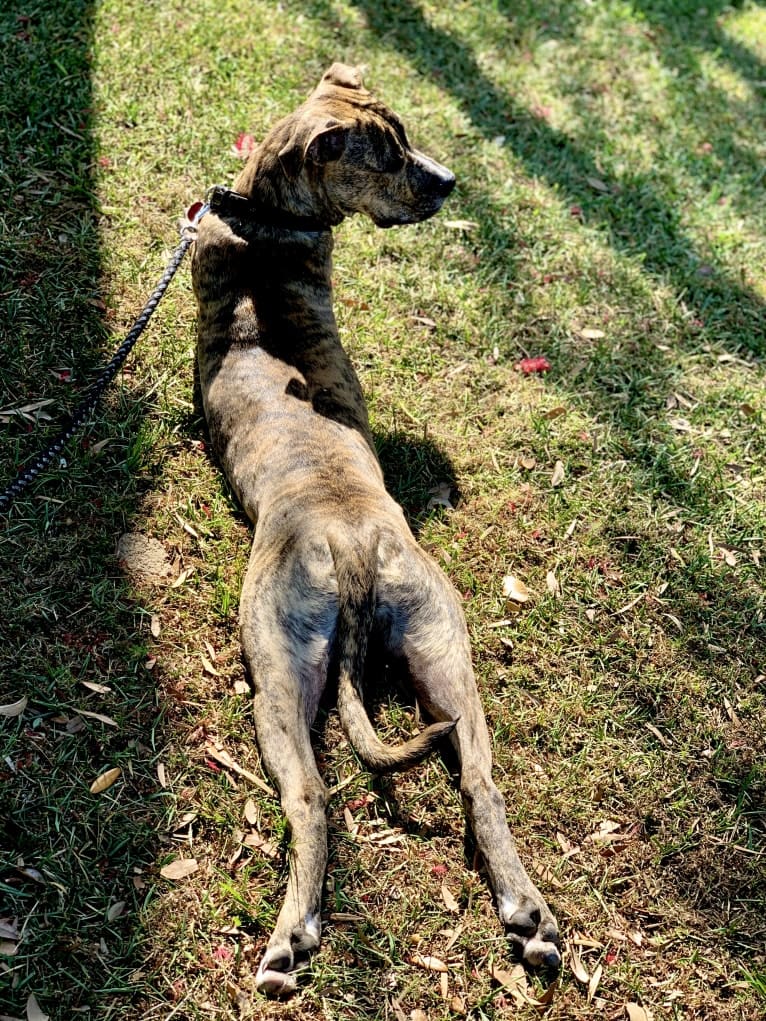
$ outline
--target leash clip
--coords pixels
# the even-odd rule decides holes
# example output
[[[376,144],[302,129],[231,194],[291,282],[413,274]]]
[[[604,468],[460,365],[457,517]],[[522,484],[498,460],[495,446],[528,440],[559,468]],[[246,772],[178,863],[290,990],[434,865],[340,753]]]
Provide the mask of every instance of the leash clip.
[[[188,207],[183,218],[179,221],[180,233],[181,237],[185,239],[192,239],[196,236],[198,223],[210,210],[210,206],[207,200],[208,196],[206,194],[205,201],[197,201]]]

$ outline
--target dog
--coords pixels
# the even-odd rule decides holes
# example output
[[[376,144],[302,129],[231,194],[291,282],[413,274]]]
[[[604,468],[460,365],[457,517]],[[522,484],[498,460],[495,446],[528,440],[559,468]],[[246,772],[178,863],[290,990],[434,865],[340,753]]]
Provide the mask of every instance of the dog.
[[[328,793],[317,768],[309,734],[329,675],[336,679],[339,720],[361,761],[374,772],[408,768],[449,737],[460,761],[460,788],[476,844],[483,857],[505,931],[521,958],[531,966],[559,967],[560,957],[556,920],[520,862],[507,823],[503,799],[492,779],[490,741],[473,674],[468,635],[458,596],[441,570],[417,545],[401,509],[385,489],[360,384],[341,343],[333,313],[331,279],[332,228],[353,212],[365,213],[380,228],[422,221],[436,214],[456,183],[451,171],[412,147],[400,119],[365,89],[359,69],[335,63],[296,112],[279,122],[250,156],[231,191],[218,187],[209,196],[210,211],[199,221],[193,255],[193,284],[198,306],[197,372],[213,450],[255,531],[241,596],[240,621],[243,655],[253,683],[256,733],[263,763],[277,786],[291,836],[287,894],[255,977],[258,989],[276,997],[296,990],[296,970],[320,943],[320,903],[327,858],[326,808]],[[361,688],[368,642],[373,633],[391,659],[402,662],[431,725],[401,746],[388,746],[377,737],[363,704]]]

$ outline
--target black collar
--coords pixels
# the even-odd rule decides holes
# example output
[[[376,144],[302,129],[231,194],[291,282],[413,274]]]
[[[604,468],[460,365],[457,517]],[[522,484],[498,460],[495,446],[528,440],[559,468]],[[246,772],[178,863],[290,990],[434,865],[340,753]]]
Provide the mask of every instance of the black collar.
[[[211,212],[221,217],[250,222],[266,226],[305,233],[321,233],[329,231],[330,227],[311,217],[305,217],[265,207],[238,193],[219,185],[210,188],[206,197],[206,202]]]

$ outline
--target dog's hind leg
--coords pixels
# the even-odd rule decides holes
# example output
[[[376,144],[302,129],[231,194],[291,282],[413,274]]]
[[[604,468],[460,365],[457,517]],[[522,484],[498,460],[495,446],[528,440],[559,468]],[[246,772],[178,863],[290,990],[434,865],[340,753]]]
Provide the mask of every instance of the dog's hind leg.
[[[293,971],[300,958],[319,946],[321,895],[327,859],[327,829],[325,812],[328,794],[316,767],[304,705],[296,698],[280,698],[287,685],[300,682],[286,681],[283,674],[279,685],[259,684],[256,680],[255,713],[258,744],[265,767],[278,788],[289,834],[289,875],[285,899],[256,976],[256,986],[262,992],[276,996],[289,994],[297,988]]]
[[[420,591],[428,594],[410,607],[400,650],[405,656],[417,697],[427,712],[436,720],[458,719],[450,738],[461,762],[460,789],[476,844],[484,860],[495,896],[499,915],[508,936],[521,958],[532,966],[558,967],[560,963],[558,931],[554,916],[522,865],[507,823],[504,800],[493,781],[490,740],[472,669],[468,636],[456,595],[442,574],[431,567],[422,577]]]

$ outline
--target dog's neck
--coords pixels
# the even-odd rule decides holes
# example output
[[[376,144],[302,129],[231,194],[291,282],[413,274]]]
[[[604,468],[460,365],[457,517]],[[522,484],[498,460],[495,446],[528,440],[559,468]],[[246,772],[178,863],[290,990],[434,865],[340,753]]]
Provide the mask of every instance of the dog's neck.
[[[287,177],[279,158],[279,151],[291,132],[291,121],[289,117],[274,128],[249,158],[245,166],[235,180],[234,190],[277,215],[282,212],[287,218],[305,217],[328,229],[339,224],[346,214],[332,202],[322,184],[322,174],[308,162],[299,174],[292,178]]]

